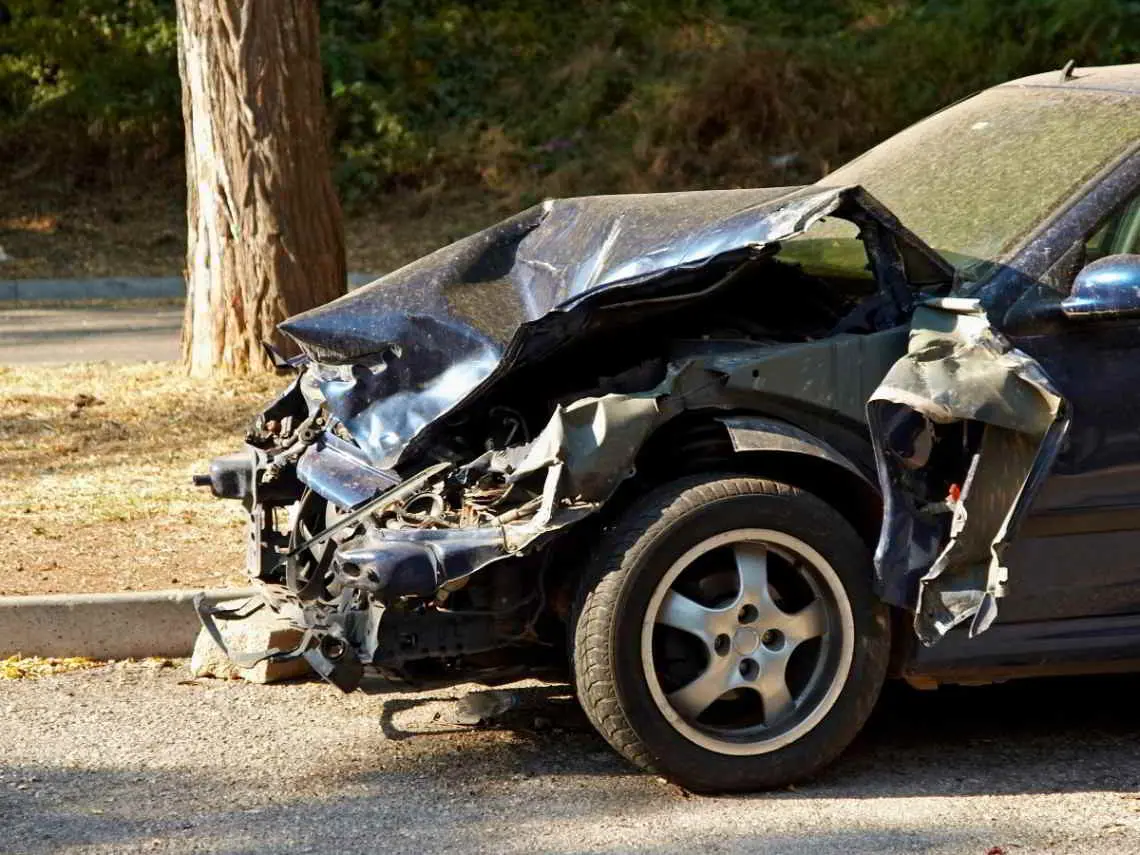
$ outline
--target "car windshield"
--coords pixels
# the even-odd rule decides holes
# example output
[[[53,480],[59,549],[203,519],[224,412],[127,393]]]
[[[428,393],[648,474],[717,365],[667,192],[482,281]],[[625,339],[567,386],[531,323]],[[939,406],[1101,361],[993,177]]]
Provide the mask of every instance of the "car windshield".
[[[963,284],[982,280],[997,263],[1008,261],[1034,229],[1093,176],[1140,138],[1140,100],[1113,92],[1056,88],[1007,86],[983,92],[909,127],[818,182],[828,186],[862,185],[904,224],[954,265]],[[814,255],[844,254],[841,245],[847,243],[842,224],[833,223],[806,235],[809,240],[832,244],[831,253],[818,243]]]

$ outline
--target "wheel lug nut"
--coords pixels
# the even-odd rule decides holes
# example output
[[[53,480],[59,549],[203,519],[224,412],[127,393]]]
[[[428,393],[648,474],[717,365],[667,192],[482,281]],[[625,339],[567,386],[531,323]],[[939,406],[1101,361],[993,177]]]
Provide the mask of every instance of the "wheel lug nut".
[[[738,613],[738,621],[742,624],[746,624],[754,622],[759,616],[758,609],[754,606],[749,604],[741,607]]]
[[[731,648],[731,638],[726,634],[720,634],[714,639],[713,648],[716,653],[721,656],[725,656]]]
[[[759,673],[759,665],[754,659],[744,658],[739,662],[739,669],[741,676],[745,679],[750,681],[755,679]]]
[[[784,640],[783,633],[775,629],[767,629],[761,637],[761,644],[770,649],[777,649],[783,646]]]

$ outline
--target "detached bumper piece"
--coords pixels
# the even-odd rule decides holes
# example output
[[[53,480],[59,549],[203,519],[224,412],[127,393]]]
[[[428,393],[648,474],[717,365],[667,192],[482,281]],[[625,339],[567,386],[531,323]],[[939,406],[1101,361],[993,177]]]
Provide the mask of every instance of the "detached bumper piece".
[[[239,668],[248,669],[266,661],[283,662],[304,658],[316,673],[345,693],[356,690],[363,675],[363,666],[352,653],[349,644],[328,636],[318,640],[311,630],[305,632],[296,647],[286,650],[275,648],[254,652],[235,651],[226,644],[218,625],[219,621],[240,621],[250,617],[269,605],[264,599],[255,596],[236,608],[210,606],[201,594],[193,600],[199,619],[203,627],[220,650]]]
[[[266,602],[258,597],[252,597],[240,606],[229,608],[211,605],[206,602],[203,593],[194,598],[194,605],[200,621],[211,639],[234,664],[240,668],[246,669],[254,667],[264,661],[286,661],[301,658],[313,642],[312,633],[306,632],[296,647],[289,650],[274,648],[256,652],[235,651],[229,648],[224,639],[218,625],[219,621],[238,621],[246,619],[267,606]]]

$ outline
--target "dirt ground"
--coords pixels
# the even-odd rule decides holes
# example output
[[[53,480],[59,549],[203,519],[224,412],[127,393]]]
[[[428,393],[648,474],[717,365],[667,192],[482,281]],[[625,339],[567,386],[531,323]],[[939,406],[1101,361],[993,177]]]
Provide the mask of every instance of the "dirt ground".
[[[0,279],[178,275],[184,269],[186,232],[184,197],[179,183],[181,176],[172,176],[168,192],[155,194],[152,187],[126,187],[96,194],[78,194],[44,186],[18,193],[0,188],[0,246],[11,260],[0,262]],[[497,201],[469,195],[449,196],[437,192],[423,191],[393,196],[384,210],[349,210],[344,217],[347,265],[350,272],[385,273],[513,212]]]
[[[0,595],[119,591],[240,584],[244,542],[243,513],[236,503],[219,501],[189,482],[211,457],[238,449],[248,422],[288,381],[279,377],[201,381],[183,377],[174,365],[151,363],[116,365],[96,363],[55,366],[0,366],[0,520],[0,553],[7,557],[0,579]]]
[[[0,551],[9,558],[0,574],[0,595],[137,590],[239,584],[243,549],[241,509],[190,486],[190,478],[211,457],[238,448],[248,420],[286,383],[280,378],[199,384],[179,376],[173,365],[111,365],[0,366]],[[0,245],[10,260],[0,262],[0,279],[107,276],[176,275],[185,265],[185,217],[180,175],[170,177],[168,192],[129,187],[93,195],[49,187],[18,193],[0,187]],[[478,198],[448,198],[431,190],[396,198],[385,210],[349,214],[345,219],[348,270],[382,274],[503,216],[494,202]],[[77,395],[92,395],[99,403],[76,408]]]

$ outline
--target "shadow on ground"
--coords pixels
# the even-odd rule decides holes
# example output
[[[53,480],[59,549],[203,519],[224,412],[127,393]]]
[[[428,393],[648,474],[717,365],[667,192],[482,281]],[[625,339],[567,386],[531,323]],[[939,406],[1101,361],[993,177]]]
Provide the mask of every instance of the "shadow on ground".
[[[888,684],[870,721],[848,751],[814,781],[793,791],[795,797],[862,797],[1047,793],[1114,789],[1140,792],[1140,727],[1129,699],[1140,696],[1140,675],[1021,680],[979,687],[946,686],[934,691],[916,691],[900,683]],[[552,686],[515,690],[517,706],[480,730],[510,734],[524,746],[548,742],[554,730],[585,751],[605,748],[566,686]],[[433,729],[401,729],[397,724],[400,714],[446,698],[389,699],[380,723],[389,739],[432,738]],[[444,722],[436,724],[440,732],[471,730]]]
[[[314,742],[298,750],[297,767],[280,774],[260,766],[267,752],[290,752],[289,733],[267,733],[263,745],[248,745],[218,772],[189,754],[180,769],[156,769],[135,760],[131,769],[0,764],[0,817],[4,817],[4,851],[45,853],[73,847],[144,848],[238,852],[463,850],[474,840],[482,851],[584,851],[602,826],[615,828],[614,850],[656,852],[709,847],[709,823],[677,819],[689,816],[755,817],[743,824],[716,825],[716,851],[795,851],[810,838],[813,851],[862,852],[917,850],[987,839],[993,831],[967,810],[956,826],[914,831],[884,818],[883,807],[856,827],[790,829],[760,822],[769,811],[806,815],[845,804],[933,797],[1136,791],[1140,782],[1140,754],[1133,704],[1140,676],[1027,681],[982,688],[945,688],[928,694],[890,685],[866,730],[847,754],[818,780],[791,790],[719,799],[696,797],[629,768],[595,735],[565,685],[512,689],[514,705],[491,725],[460,727],[446,714],[455,697],[437,693],[389,696],[362,732],[349,732],[325,755]],[[232,688],[207,688],[172,705],[172,720],[225,703]],[[283,687],[240,687],[256,705],[272,706]],[[627,820],[646,827],[622,846]],[[315,728],[327,726],[316,712],[297,726]]]
[[[982,796],[1105,791],[1140,792],[1140,748],[1136,737],[1140,728],[1129,700],[1140,694],[1140,675],[1014,681],[992,686],[968,687],[947,686],[932,692],[919,692],[899,683],[888,684],[868,725],[846,753],[815,780],[789,791],[748,796],[742,798],[891,798],[921,796]],[[568,771],[578,774],[590,772],[578,765],[572,752],[606,750],[566,687],[519,690],[518,706],[484,729],[512,735],[520,744],[520,759],[549,740],[551,726],[565,735],[560,755]],[[402,730],[393,723],[401,713],[438,698],[388,701],[382,725],[390,739],[430,738],[430,731]],[[605,774],[622,773],[625,765],[604,765]],[[464,730],[444,723],[439,728]]]

